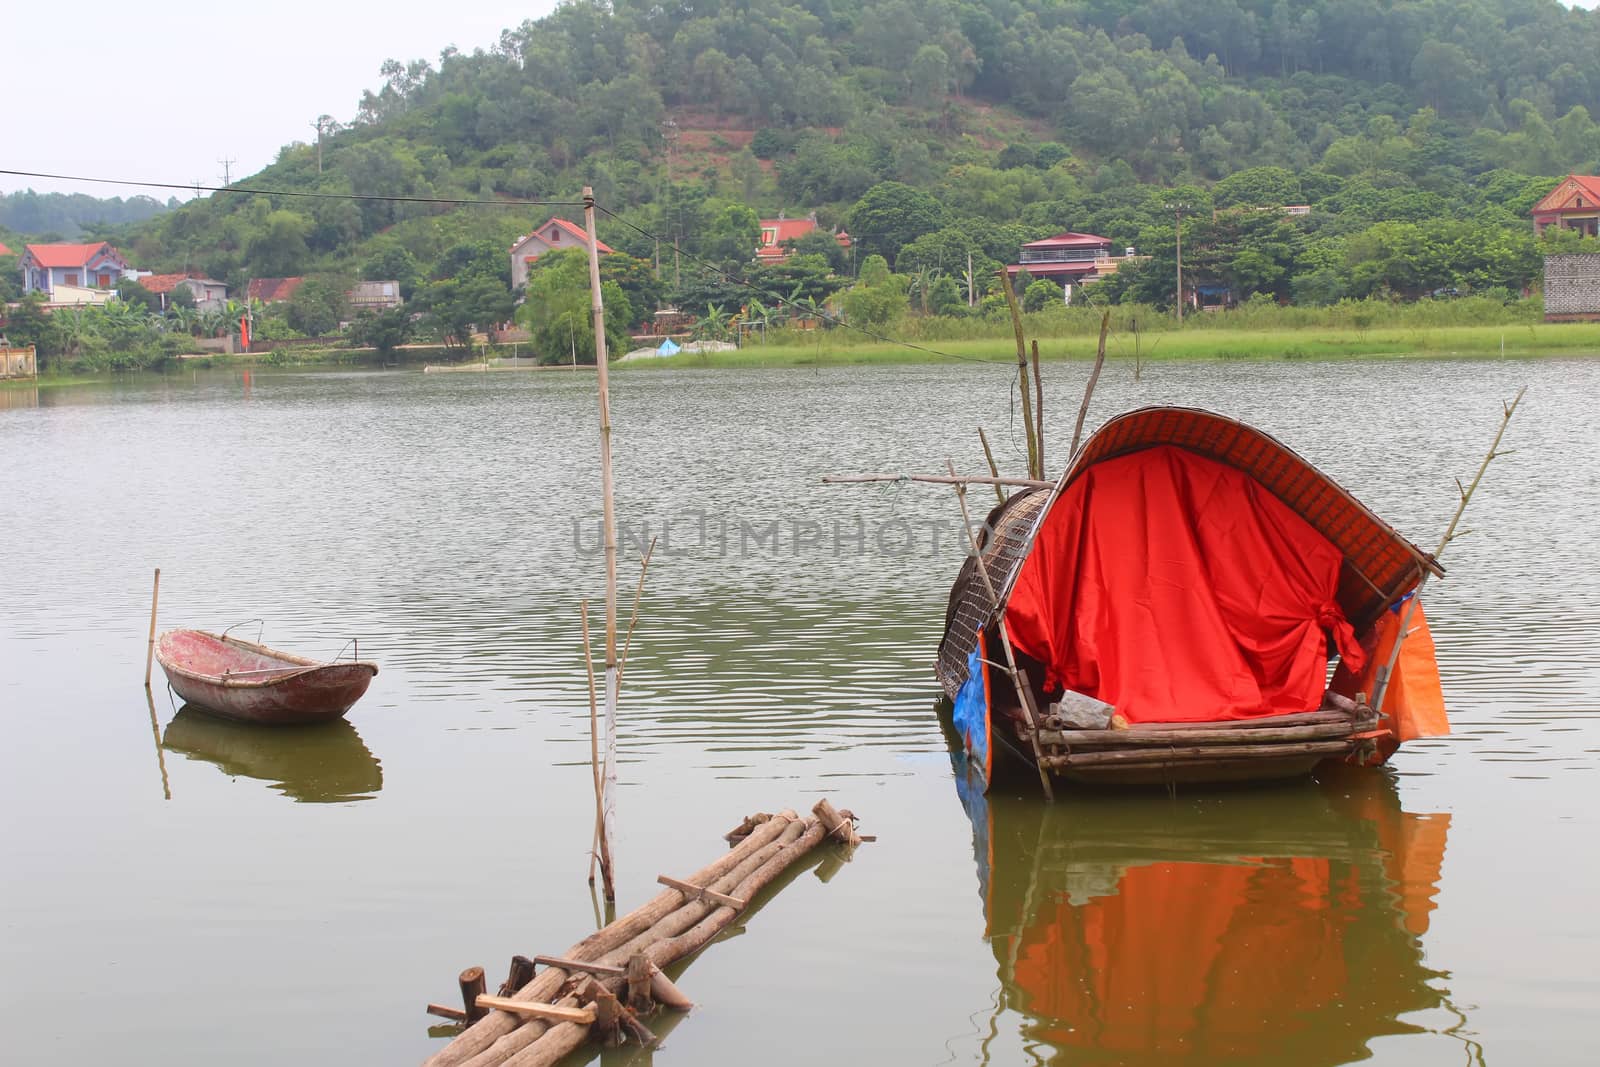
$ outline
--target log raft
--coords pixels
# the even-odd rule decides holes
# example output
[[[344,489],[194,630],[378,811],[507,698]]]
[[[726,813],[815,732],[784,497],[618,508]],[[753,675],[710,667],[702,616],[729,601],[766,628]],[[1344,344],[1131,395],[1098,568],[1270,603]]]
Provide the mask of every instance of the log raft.
[[[749,817],[728,837],[733,844],[725,855],[684,879],[661,878],[667,888],[645,904],[581,940],[559,956],[517,957],[506,986],[526,977],[529,962],[540,969],[507,996],[476,995],[472,1006],[488,1012],[426,1061],[424,1067],[531,1067],[555,1064],[592,1036],[613,1044],[626,1033],[647,1044],[655,1040],[639,1018],[657,1003],[683,1011],[692,1005],[661,969],[700,950],[746,911],[746,903],[829,837],[849,848],[857,840],[849,814],[835,811],[824,799],[810,817],[790,811]]]

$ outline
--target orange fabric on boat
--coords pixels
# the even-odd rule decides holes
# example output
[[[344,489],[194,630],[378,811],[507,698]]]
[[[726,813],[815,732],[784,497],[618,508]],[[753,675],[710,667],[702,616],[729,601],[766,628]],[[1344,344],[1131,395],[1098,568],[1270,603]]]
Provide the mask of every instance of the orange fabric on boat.
[[[1390,718],[1395,737],[1379,741],[1380,762],[1387,759],[1402,742],[1423,738],[1449,735],[1450,729],[1443,697],[1434,644],[1422,604],[1417,602],[1409,620],[1410,633],[1405,639],[1380,711]],[[1387,611],[1375,624],[1367,642],[1373,647],[1364,664],[1355,669],[1343,663],[1337,668],[1330,689],[1351,698],[1358,693],[1375,694],[1377,668],[1388,663],[1407,605],[1402,604],[1398,611]]]
[[[1303,712],[1322,705],[1330,633],[1348,662],[1362,662],[1362,651],[1335,598],[1343,556],[1329,541],[1254,479],[1232,467],[1169,445],[1146,449],[1095,464],[1069,484],[1048,514],[1010,595],[1006,618],[1011,639],[1022,651],[1045,665],[1047,689],[1068,688],[1110,703],[1130,722],[1227,720]]]

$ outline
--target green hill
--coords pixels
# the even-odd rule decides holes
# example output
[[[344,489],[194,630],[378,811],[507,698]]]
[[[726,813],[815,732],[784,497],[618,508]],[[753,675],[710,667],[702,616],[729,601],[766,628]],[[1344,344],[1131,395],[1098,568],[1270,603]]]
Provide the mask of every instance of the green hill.
[[[572,200],[585,183],[623,221],[604,219],[600,236],[617,249],[653,260],[658,236],[679,241],[685,253],[746,273],[754,215],[815,212],[824,226],[848,226],[862,254],[883,253],[897,272],[954,275],[970,251],[984,270],[1012,256],[1019,242],[1071,227],[1155,255],[1105,291],[1113,298],[1168,301],[1174,200],[1186,203],[1185,257],[1241,299],[1257,292],[1308,304],[1388,293],[1411,297],[1442,288],[1513,293],[1534,280],[1539,256],[1526,211],[1562,172],[1600,170],[1600,16],[1546,0],[1085,0],[685,0],[670,4],[584,0],[506,31],[495,49],[383,66],[381,85],[316,145],[286,145],[273,165],[240,184],[285,190],[467,200]],[[136,227],[126,240],[135,262],[162,271],[190,264],[240,287],[249,277],[315,273],[400,279],[409,297],[437,282],[506,275],[505,248],[551,212],[545,209],[214,194]],[[740,295],[691,263],[679,297],[703,305]],[[1293,203],[1312,206],[1303,219],[1245,210]]]

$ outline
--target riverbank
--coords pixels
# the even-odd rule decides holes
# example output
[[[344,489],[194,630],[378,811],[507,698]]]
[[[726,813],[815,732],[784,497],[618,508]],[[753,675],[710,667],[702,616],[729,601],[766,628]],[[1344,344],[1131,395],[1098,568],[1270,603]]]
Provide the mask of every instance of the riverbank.
[[[1252,361],[1429,358],[1537,357],[1600,354],[1600,323],[1541,323],[1524,325],[1366,329],[1318,327],[1266,330],[1202,328],[1108,335],[1108,360],[1161,362],[1243,360]],[[901,344],[856,339],[848,331],[832,329],[798,343],[748,344],[737,351],[680,355],[627,362],[629,368],[736,367],[921,363],[963,360],[1014,362],[1016,344],[1011,337],[976,340],[914,342]],[[1081,333],[1064,336],[1038,336],[1041,357],[1047,360],[1093,359],[1098,334]]]

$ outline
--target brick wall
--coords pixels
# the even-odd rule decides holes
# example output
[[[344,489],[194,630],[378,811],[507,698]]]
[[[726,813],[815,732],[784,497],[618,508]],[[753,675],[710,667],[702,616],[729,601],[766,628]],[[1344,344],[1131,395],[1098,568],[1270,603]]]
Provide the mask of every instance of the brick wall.
[[[1547,321],[1571,318],[1600,318],[1600,253],[1550,255],[1545,257],[1544,280],[1545,317]]]

